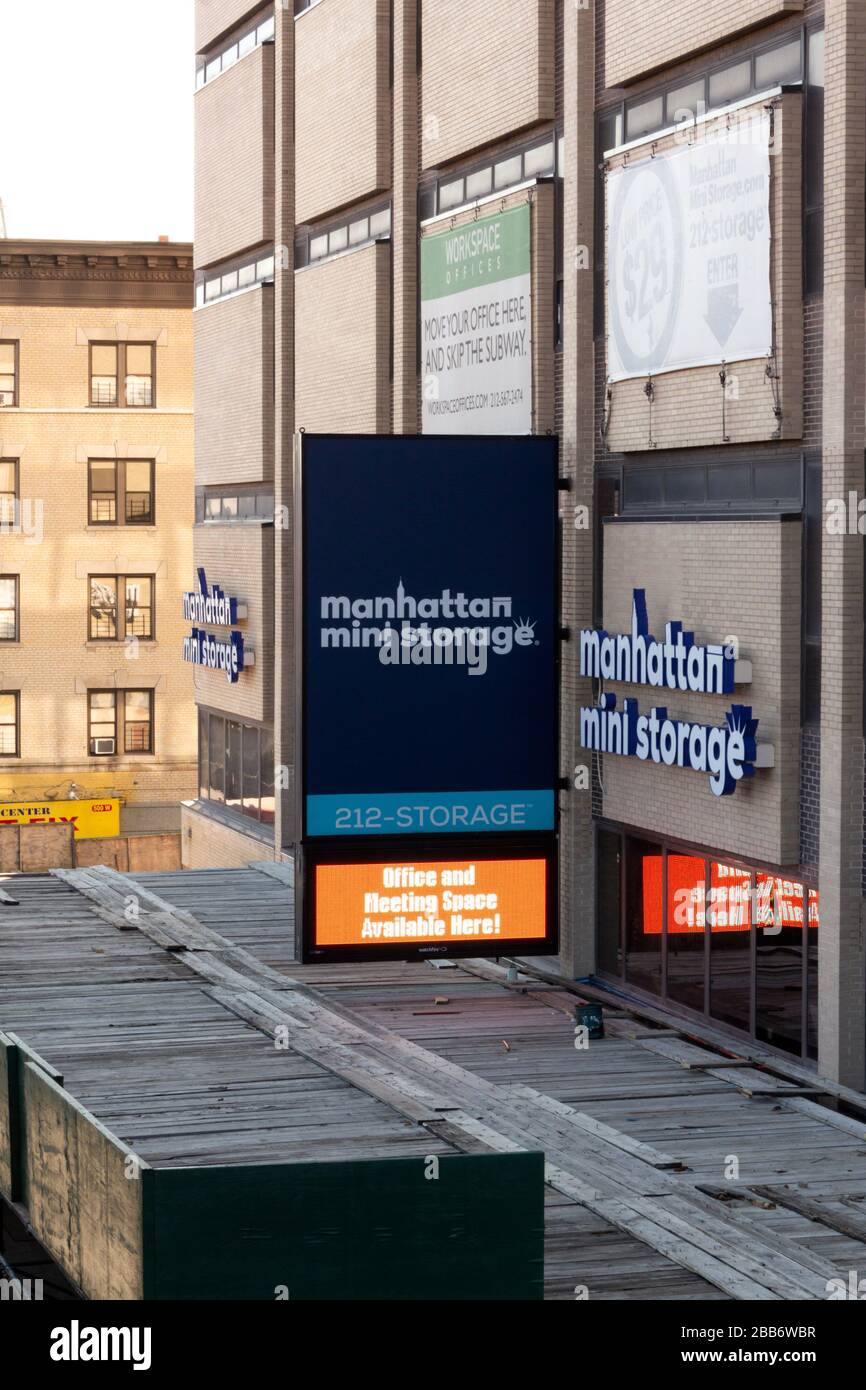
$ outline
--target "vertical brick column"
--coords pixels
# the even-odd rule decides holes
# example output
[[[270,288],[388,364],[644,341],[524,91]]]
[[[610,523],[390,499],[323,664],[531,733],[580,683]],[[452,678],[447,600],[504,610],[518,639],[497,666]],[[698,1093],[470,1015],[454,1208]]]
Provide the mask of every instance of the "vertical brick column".
[[[294,141],[295,30],[292,6],[276,5],[275,98],[275,230],[274,355],[274,491],[275,495],[274,562],[274,641],[275,663],[274,694],[274,746],[277,784],[276,797],[275,847],[277,854],[295,841],[294,807],[295,665],[293,657],[294,627],[293,541],[294,520],[292,500],[293,480],[294,384],[294,246],[295,224]],[[288,786],[280,790],[281,768],[293,770]]]
[[[571,629],[572,640],[562,648],[561,770],[572,786],[574,765],[587,759],[578,745],[580,703],[591,703],[590,683],[577,680],[578,629],[591,625],[593,569],[594,344],[593,335],[594,109],[595,13],[590,0],[587,8],[578,0],[564,0],[564,179],[563,266],[564,270],[563,343],[563,421],[561,445],[561,473],[571,480],[572,490],[561,495],[563,547],[562,598],[563,623]],[[593,837],[590,790],[562,792],[562,832],[560,884],[561,970],[568,976],[582,976],[594,969],[595,943]],[[582,507],[590,523],[577,530],[574,521]]]
[[[419,0],[393,0],[393,120],[392,231],[393,283],[393,433],[413,433],[419,429],[419,408],[417,356],[418,274],[418,240],[417,201],[419,166],[419,80],[417,58]]]
[[[863,741],[863,661],[864,657],[863,538],[858,535],[830,535],[824,527],[822,563],[822,663],[819,970],[820,976],[819,1066],[823,1074],[860,1089],[864,1083],[864,1031],[865,1023],[862,875],[864,746]],[[866,369],[864,322],[864,167],[866,163],[866,9],[861,0],[828,0],[825,9],[825,233],[823,415],[823,500],[836,499],[864,493]]]

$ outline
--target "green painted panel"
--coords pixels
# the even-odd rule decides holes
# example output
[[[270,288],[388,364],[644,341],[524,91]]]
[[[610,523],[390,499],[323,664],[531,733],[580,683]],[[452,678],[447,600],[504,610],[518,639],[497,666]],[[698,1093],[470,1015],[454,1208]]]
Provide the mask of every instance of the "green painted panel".
[[[412,1300],[541,1299],[543,1295],[543,1154],[533,1153],[439,1156],[437,1177],[428,1177],[432,1160],[418,1159],[148,1170],[142,1173],[144,1216],[144,1295],[156,1299],[275,1299],[281,1295],[292,1300]]]
[[[11,1088],[14,1060],[9,1054],[15,1047],[4,1033],[0,1033],[0,1194],[8,1200],[13,1200],[13,1159],[12,1155],[13,1139],[13,1118]]]

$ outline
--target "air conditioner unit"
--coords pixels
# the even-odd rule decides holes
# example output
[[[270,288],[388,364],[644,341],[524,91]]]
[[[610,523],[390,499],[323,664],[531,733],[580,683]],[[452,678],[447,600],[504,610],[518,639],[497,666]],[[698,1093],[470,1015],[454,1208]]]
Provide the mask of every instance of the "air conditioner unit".
[[[116,739],[113,737],[101,737],[93,740],[93,750],[94,754],[114,754],[116,750]]]
[[[11,407],[14,403],[14,393],[6,391],[0,391],[0,406],[7,406]]]

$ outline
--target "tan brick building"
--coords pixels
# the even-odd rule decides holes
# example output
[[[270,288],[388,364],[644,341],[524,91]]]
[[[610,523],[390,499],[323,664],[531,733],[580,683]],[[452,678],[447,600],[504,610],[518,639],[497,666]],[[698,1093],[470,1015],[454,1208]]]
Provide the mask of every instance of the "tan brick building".
[[[424,239],[529,205],[531,233],[531,430],[559,436],[562,474],[562,621],[561,740],[559,968],[571,977],[595,974],[778,1048],[857,1086],[864,1085],[862,534],[829,535],[823,516],[832,501],[863,493],[864,369],[863,241],[866,19],[855,0],[765,0],[668,6],[663,17],[637,0],[536,0],[491,6],[471,0],[300,0],[277,6],[198,0],[196,229],[197,563],[241,604],[254,663],[235,683],[199,671],[200,797],[185,809],[184,861],[194,865],[289,857],[295,845],[292,432],[420,432],[425,418],[421,268]],[[696,765],[584,747],[580,715],[602,694],[653,706],[645,687],[581,673],[579,632],[629,633],[636,590],[644,592],[649,636],[678,623],[698,650],[718,645],[735,674],[723,692],[673,686],[653,697],[676,727],[739,730],[740,704],[757,720],[755,761],[741,783],[715,797]]]
[[[7,240],[0,242],[0,486],[2,492],[0,662],[0,815],[4,803],[120,801],[120,836],[169,836],[155,862],[171,862],[171,837],[179,834],[179,804],[195,787],[195,749],[192,679],[180,656],[183,629],[179,592],[188,586],[192,555],[192,247],[168,243],[77,243]],[[101,843],[98,858],[128,866],[125,854]],[[79,862],[89,862],[84,841]]]

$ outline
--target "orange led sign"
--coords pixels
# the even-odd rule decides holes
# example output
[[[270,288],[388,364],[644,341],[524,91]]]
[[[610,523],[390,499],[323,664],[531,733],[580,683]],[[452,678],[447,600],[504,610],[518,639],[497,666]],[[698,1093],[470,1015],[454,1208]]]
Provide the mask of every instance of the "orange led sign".
[[[316,951],[340,948],[377,954],[384,950],[425,954],[447,954],[468,945],[493,955],[502,944],[546,943],[550,917],[550,863],[546,857],[479,858],[452,860],[412,859],[384,862],[317,863],[310,868],[313,880],[312,947]]]

